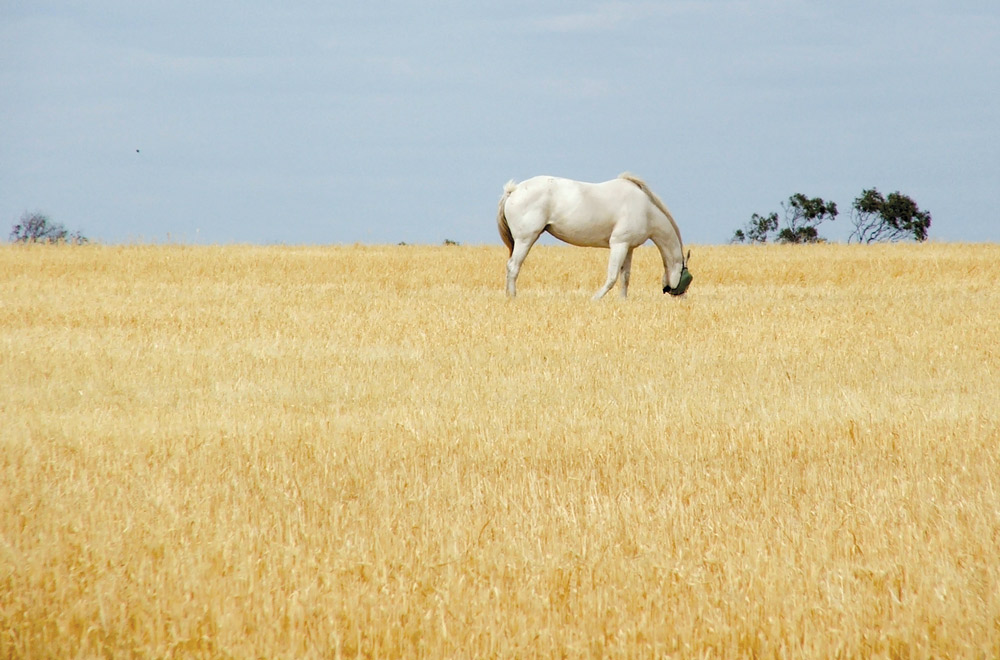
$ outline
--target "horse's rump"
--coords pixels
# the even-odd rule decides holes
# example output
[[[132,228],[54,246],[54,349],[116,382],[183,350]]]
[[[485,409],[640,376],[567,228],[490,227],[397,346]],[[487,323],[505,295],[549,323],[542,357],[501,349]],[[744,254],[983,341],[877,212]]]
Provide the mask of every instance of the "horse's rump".
[[[505,184],[503,194],[500,199],[498,207],[497,223],[499,232],[502,239],[509,251],[509,256],[513,253],[514,241],[505,213],[505,204],[510,194],[516,187],[514,180],[510,180]]]

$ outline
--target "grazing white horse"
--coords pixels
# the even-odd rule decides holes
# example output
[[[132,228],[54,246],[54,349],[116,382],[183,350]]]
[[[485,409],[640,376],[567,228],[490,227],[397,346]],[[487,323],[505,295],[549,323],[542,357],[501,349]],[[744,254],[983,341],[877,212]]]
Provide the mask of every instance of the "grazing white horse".
[[[511,181],[506,184],[498,208],[498,229],[510,255],[506,268],[506,289],[509,296],[516,296],[516,282],[522,263],[543,230],[567,243],[577,246],[610,248],[607,278],[602,288],[592,298],[596,300],[604,296],[621,276],[621,298],[627,297],[633,249],[651,239],[658,249],[664,265],[663,292],[681,296],[693,279],[686,265],[680,233],[670,211],[640,178],[624,172],[618,178],[601,183],[589,183],[548,176],[534,177],[519,184]]]

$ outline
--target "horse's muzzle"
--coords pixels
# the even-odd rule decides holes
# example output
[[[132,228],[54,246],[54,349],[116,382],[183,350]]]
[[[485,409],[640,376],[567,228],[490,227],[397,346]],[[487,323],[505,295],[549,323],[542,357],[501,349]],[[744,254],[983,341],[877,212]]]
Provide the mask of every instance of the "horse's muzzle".
[[[677,287],[673,288],[666,286],[663,289],[663,293],[668,293],[674,296],[679,296],[685,293],[687,289],[693,280],[693,276],[685,265],[682,271]]]

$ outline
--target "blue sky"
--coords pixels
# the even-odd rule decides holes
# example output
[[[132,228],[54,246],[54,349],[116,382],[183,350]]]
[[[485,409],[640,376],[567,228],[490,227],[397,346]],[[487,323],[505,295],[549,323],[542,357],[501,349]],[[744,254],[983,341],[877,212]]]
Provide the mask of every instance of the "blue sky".
[[[42,210],[53,220],[103,242],[278,243],[500,243],[495,226],[496,202],[506,181],[544,173],[599,182],[628,169],[644,177],[673,211],[687,244],[723,243],[755,213],[780,212],[780,202],[797,192],[838,202],[842,216],[820,232],[842,241],[850,232],[849,206],[864,188],[904,192],[933,215],[930,238],[945,241],[999,241],[1000,233],[1000,4],[989,0],[854,2],[687,0],[658,2],[454,1],[359,3],[319,2],[27,2],[0,0],[0,228],[4,235],[24,211]]]

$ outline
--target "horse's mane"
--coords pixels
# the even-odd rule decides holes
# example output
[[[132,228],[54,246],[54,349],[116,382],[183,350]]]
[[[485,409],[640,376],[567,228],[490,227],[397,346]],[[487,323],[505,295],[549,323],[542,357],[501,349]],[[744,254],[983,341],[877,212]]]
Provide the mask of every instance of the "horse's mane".
[[[678,227],[670,212],[659,197],[653,192],[641,178],[629,172],[623,172],[617,178],[628,181],[632,183],[645,193],[652,203],[664,214],[671,224],[680,243],[682,252],[683,252],[683,244]]]

